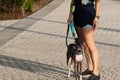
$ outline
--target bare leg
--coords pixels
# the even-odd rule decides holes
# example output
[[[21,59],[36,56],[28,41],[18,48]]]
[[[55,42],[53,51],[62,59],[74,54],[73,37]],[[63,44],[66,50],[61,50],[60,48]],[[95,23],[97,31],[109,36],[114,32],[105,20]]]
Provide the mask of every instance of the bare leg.
[[[87,63],[88,69],[88,70],[93,71],[93,62],[92,61],[90,52],[86,44],[84,42],[84,50]]]
[[[88,70],[93,71],[93,63],[91,57],[90,52],[86,44],[84,43],[86,42],[83,42],[85,54],[86,60],[87,62]],[[83,39],[82,29],[78,27],[76,27],[76,31],[78,35],[78,37]]]
[[[99,65],[98,60],[98,51],[95,44],[94,39],[94,32],[92,28],[83,28],[82,31],[84,39],[85,42],[90,51],[92,57],[93,65],[93,73],[96,75],[98,75],[98,63]]]

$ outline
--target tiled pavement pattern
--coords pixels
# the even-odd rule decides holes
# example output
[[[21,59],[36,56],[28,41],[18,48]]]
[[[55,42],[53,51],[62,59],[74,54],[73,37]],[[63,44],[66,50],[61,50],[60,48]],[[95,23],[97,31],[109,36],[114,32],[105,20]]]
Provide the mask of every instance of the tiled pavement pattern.
[[[40,10],[36,12],[30,16],[26,18],[21,20],[7,21],[0,21],[0,29],[1,33],[0,31],[0,35],[2,38],[0,40],[0,46],[4,45],[4,43],[5,43],[12,39],[25,30],[34,24],[38,21],[46,16],[59,6],[64,0],[54,0],[54,1],[45,7]],[[39,19],[35,19],[38,18],[39,17]]]
[[[0,21],[0,31],[13,24],[17,22],[19,20],[3,20],[5,21]]]
[[[66,53],[65,40],[66,30],[67,28],[66,21],[68,14],[70,1],[68,0],[54,0],[47,8],[42,11],[41,9],[39,13],[36,13],[24,19],[18,21],[13,24],[2,30],[0,30],[0,80],[66,80],[68,71],[65,62],[66,61],[65,57]],[[100,20],[99,27],[96,32],[95,35],[95,39],[100,55],[100,72],[102,80],[120,80],[120,53],[120,22],[119,24],[120,18],[120,1],[110,0],[101,0],[101,5]],[[87,68],[86,67],[86,63],[84,58],[83,69]],[[69,42],[73,41],[70,37]],[[59,7],[58,4],[62,4]],[[42,15],[41,12],[45,12]],[[85,77],[84,80],[86,80]]]

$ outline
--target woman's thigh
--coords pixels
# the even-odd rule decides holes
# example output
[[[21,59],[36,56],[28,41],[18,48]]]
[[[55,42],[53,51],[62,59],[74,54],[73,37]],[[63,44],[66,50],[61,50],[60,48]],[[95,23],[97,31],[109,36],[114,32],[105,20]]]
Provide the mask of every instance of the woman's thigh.
[[[94,38],[94,33],[93,28],[84,28],[76,27],[76,31],[78,35],[78,37],[82,39],[83,40],[83,44],[87,45],[87,47],[91,50],[96,48]]]
[[[79,38],[83,39],[82,28],[78,27],[75,27],[75,29],[77,33],[78,38]]]
[[[84,40],[84,41],[90,50],[94,49],[95,47],[94,34],[93,28],[82,28],[82,33]]]

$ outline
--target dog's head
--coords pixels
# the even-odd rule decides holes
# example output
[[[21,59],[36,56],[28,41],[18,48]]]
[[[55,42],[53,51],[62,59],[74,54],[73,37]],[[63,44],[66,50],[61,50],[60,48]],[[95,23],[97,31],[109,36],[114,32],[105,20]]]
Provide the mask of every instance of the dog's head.
[[[75,41],[75,43],[69,44],[68,48],[68,52],[75,55],[82,54],[83,54],[83,50],[82,41],[80,39],[76,38]]]

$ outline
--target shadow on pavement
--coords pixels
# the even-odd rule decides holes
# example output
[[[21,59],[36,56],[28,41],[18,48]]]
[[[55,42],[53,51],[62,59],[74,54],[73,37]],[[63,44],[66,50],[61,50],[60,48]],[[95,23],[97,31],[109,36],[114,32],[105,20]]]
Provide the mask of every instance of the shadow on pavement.
[[[28,17],[25,19],[31,19],[39,21],[39,20],[49,22],[62,24],[67,24],[67,22],[57,21],[47,19],[37,18]],[[118,29],[112,29],[108,28],[104,27],[106,28],[100,27],[97,29],[103,30],[116,32],[120,32],[120,30]]]
[[[56,80],[61,80],[59,79],[63,80],[67,79],[67,74],[68,70],[63,68],[58,67],[46,64],[37,62],[36,60],[36,62],[34,61],[25,60],[21,59],[8,56],[4,55],[0,55],[0,65],[7,67],[16,68],[21,70],[28,71],[32,73],[38,74],[45,77]],[[87,80],[85,78],[82,80]]]
[[[40,34],[44,35],[57,37],[62,38],[64,38],[65,40],[66,36],[65,35],[61,35],[50,33],[38,31],[26,30],[26,29],[14,27],[10,26],[11,27],[8,27],[1,32],[5,33],[9,32],[9,34],[3,34],[1,33],[0,35],[4,35],[4,36],[14,34],[12,38],[11,36],[10,39],[14,38],[16,36],[15,33],[17,32],[18,33],[22,31],[25,31],[33,33]],[[97,44],[101,45],[110,46],[118,48],[120,47],[120,45],[118,44],[109,43],[101,42],[96,41]],[[72,37],[68,37],[70,39],[74,39]],[[118,32],[120,31],[115,31]],[[102,27],[101,29],[103,29]],[[11,34],[10,33],[11,31]]]

